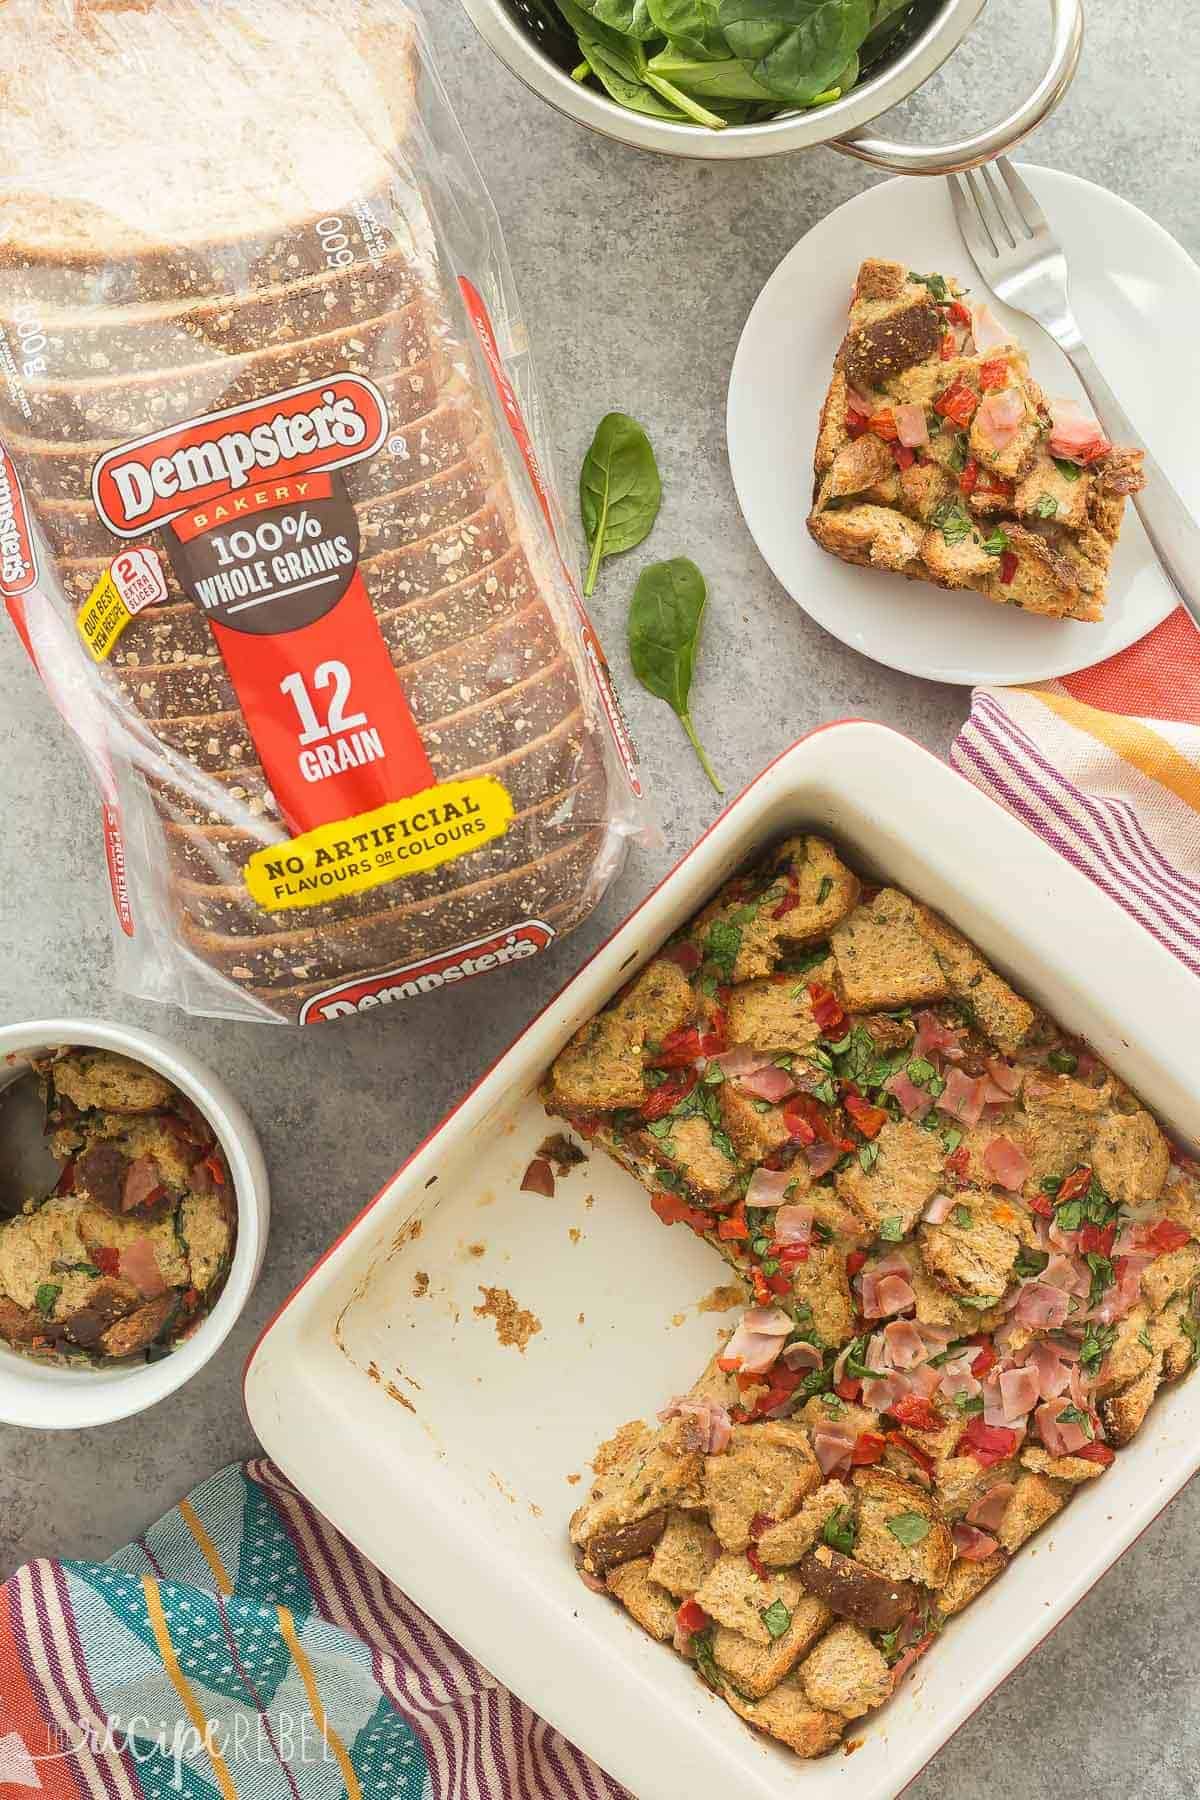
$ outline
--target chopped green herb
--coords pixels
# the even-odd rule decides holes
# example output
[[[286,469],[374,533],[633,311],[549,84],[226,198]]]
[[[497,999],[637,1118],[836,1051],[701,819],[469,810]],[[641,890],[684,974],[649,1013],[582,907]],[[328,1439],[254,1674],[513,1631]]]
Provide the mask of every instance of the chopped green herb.
[[[711,1626],[706,1630],[691,1637],[691,1646],[697,1667],[703,1679],[718,1694],[723,1692],[724,1685],[723,1678],[716,1664],[712,1645],[713,1629]]]
[[[659,1140],[664,1140],[668,1139],[673,1128],[673,1122],[670,1116],[660,1119],[652,1120],[647,1123],[645,1128],[650,1135]]]
[[[904,1230],[902,1218],[898,1215],[893,1215],[884,1219],[881,1223],[878,1230],[878,1238],[888,1242],[899,1242],[903,1240]]]
[[[825,1524],[822,1535],[824,1543],[848,1557],[853,1554],[857,1538],[857,1529],[852,1509],[846,1505],[839,1505],[831,1514]]]
[[[1041,1274],[1048,1265],[1049,1255],[1045,1252],[1023,1248],[1019,1254],[1014,1265],[1013,1273],[1018,1280],[1031,1279]]]
[[[1058,1423],[1071,1423],[1079,1425],[1084,1431],[1089,1441],[1094,1440],[1094,1429],[1090,1416],[1085,1412],[1076,1406],[1070,1405],[1058,1414]]]
[[[899,1625],[886,1632],[881,1631],[878,1635],[880,1648],[886,1659],[890,1662],[896,1659],[898,1655],[898,1641],[901,1633],[905,1628],[907,1621],[902,1621]]]
[[[1074,1075],[1078,1066],[1078,1057],[1072,1052],[1061,1050],[1055,1050],[1049,1053],[1047,1061],[1050,1068],[1065,1075]]]
[[[1191,1348],[1189,1367],[1194,1368],[1200,1361],[1200,1323],[1192,1313],[1185,1311],[1180,1314],[1179,1322],[1181,1330],[1188,1340]]]
[[[941,1130],[940,1134],[942,1142],[948,1154],[952,1154],[960,1145],[963,1139],[963,1131],[954,1125]]]
[[[1106,1290],[1114,1284],[1115,1276],[1111,1261],[1098,1253],[1088,1252],[1085,1259],[1093,1276],[1089,1296],[1089,1307],[1096,1307]]]
[[[862,1360],[865,1355],[869,1339],[866,1334],[853,1340],[848,1348],[844,1365],[845,1375],[854,1380],[882,1379],[880,1372],[872,1369]]]
[[[1138,1343],[1149,1352],[1153,1352],[1153,1342],[1144,1326],[1139,1330],[1138,1337]]]
[[[773,1276],[779,1272],[780,1266],[779,1258],[770,1257],[763,1260],[761,1264],[761,1269],[764,1276],[769,1277]]]
[[[772,1639],[779,1639],[786,1634],[792,1624],[792,1614],[783,1601],[777,1599],[769,1606],[761,1611],[760,1616]]]
[[[751,1242],[751,1249],[754,1255],[761,1258],[769,1251],[770,1241],[766,1236],[755,1236]]]
[[[97,1266],[89,1262],[71,1262],[60,1259],[54,1259],[50,1264],[52,1273],[78,1273],[94,1278],[100,1277],[101,1271]]]
[[[914,1512],[906,1512],[887,1520],[888,1529],[897,1540],[906,1547],[912,1547],[920,1543],[930,1532],[931,1525],[929,1520]]]
[[[970,535],[972,530],[972,522],[959,500],[955,498],[942,501],[931,514],[931,523],[940,530],[947,546],[953,547]]]
[[[909,271],[909,280],[926,286],[933,300],[941,305],[947,303],[951,298],[945,278],[940,274],[921,275],[913,271]]]
[[[985,1403],[982,1394],[972,1397],[963,1391],[954,1396],[954,1403],[957,1409],[964,1414],[971,1414],[982,1413],[985,1409]]]
[[[982,540],[982,548],[990,555],[1000,556],[1010,549],[1010,540],[1002,528],[997,527],[990,535]]]
[[[704,1074],[703,1081],[706,1086],[715,1087],[720,1086],[726,1079],[723,1069],[714,1062],[709,1064]]]
[[[832,879],[829,876],[823,877],[819,885],[816,902],[818,906],[822,905],[832,891],[833,885]]]
[[[1078,480],[1083,472],[1080,466],[1065,459],[1055,457],[1053,460],[1058,471],[1066,479],[1073,482]]]
[[[967,1340],[954,1340],[944,1351],[928,1359],[929,1365],[933,1367],[940,1367],[959,1356]]]
[[[862,1144],[858,1151],[858,1160],[864,1172],[869,1173],[878,1160],[879,1148],[876,1143],[871,1142]]]
[[[836,1418],[846,1411],[846,1404],[834,1393],[830,1393],[822,1397],[822,1405],[829,1417]]]
[[[954,1207],[951,1216],[954,1224],[961,1229],[971,1229],[974,1223],[973,1215],[967,1206],[960,1204]]]
[[[1048,493],[1042,493],[1035,502],[1034,511],[1037,516],[1044,518],[1052,518],[1057,515],[1059,508],[1059,502],[1054,496]]]
[[[965,468],[968,457],[969,448],[967,434],[960,432],[956,432],[952,434],[951,446],[946,460],[948,468],[953,472],[959,473]]]
[[[727,981],[733,980],[735,966],[742,944],[742,931],[739,926],[723,919],[716,919],[710,926],[704,942],[704,951],[706,959],[717,965]]]
[[[34,1303],[37,1310],[44,1318],[48,1319],[52,1316],[57,1301],[62,1292],[62,1285],[45,1281],[37,1287],[34,1297]]]
[[[905,1072],[910,1080],[919,1087],[924,1087],[938,1074],[934,1065],[924,1058],[916,1057],[907,1064]]]
[[[1000,1296],[977,1296],[957,1295],[958,1303],[976,1311],[985,1311],[995,1306],[999,1303]]]
[[[1088,1324],[1081,1347],[1080,1355],[1081,1367],[1090,1378],[1096,1374],[1102,1361],[1111,1348],[1116,1336],[1116,1326]]]

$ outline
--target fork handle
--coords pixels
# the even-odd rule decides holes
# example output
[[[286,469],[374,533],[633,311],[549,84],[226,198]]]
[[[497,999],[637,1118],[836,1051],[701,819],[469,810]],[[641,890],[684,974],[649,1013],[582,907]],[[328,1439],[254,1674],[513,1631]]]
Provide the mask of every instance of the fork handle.
[[[1146,486],[1132,498],[1153,548],[1185,608],[1200,628],[1200,527],[1152,454],[1146,449],[1144,463]],[[1081,381],[1109,438],[1115,443],[1140,446],[1142,439],[1084,343],[1063,346]]]

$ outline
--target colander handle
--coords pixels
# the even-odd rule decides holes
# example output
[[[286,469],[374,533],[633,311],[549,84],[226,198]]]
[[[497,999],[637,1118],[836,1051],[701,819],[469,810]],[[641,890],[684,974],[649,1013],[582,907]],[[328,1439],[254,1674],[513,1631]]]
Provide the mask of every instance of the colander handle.
[[[1083,0],[1050,0],[1052,43],[1048,68],[1032,94],[1005,118],[987,130],[969,138],[931,146],[910,145],[871,134],[865,127],[831,141],[831,147],[880,168],[903,174],[946,175],[982,164],[1014,148],[1054,110],[1069,87],[1078,66],[1083,40]]]

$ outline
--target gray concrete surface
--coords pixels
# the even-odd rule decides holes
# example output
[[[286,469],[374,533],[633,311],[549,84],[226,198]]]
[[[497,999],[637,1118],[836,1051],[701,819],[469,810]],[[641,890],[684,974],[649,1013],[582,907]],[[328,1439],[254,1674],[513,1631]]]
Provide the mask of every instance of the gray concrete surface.
[[[591,923],[545,962],[496,976],[468,999],[308,1035],[191,1021],[125,1000],[109,985],[106,889],[93,798],[74,747],[48,708],[9,631],[0,634],[0,1017],[11,1020],[66,1011],[113,1016],[168,1033],[223,1069],[258,1119],[272,1167],[276,1214],[266,1273],[240,1328],[217,1362],[166,1408],[105,1431],[61,1437],[0,1428],[0,1575],[36,1553],[101,1558],[221,1463],[255,1448],[240,1404],[240,1365],[263,1322],[331,1239],[476,1075],[710,821],[716,808],[672,717],[629,680],[621,627],[638,558],[611,567],[595,606],[665,824],[663,848],[637,855]],[[557,460],[569,486],[597,419],[611,407],[637,412],[656,440],[668,492],[652,555],[690,552],[706,567],[713,596],[695,700],[696,723],[733,793],[805,728],[848,712],[880,718],[942,752],[965,712],[965,694],[895,675],[841,648],[790,603],[759,560],[737,511],[725,459],[722,422],[727,373],[744,316],[764,281],[801,232],[876,176],[831,152],[722,168],[656,160],[587,135],[536,102],[494,62],[452,0],[427,0],[445,82],[491,184],[505,227],[539,365]],[[911,1790],[917,1796],[1191,1799],[1200,1784],[1199,1654],[1193,1597],[1200,1574],[1200,1487],[1193,1487],[954,1741]],[[1026,154],[1109,185],[1200,251],[1196,129],[1200,50],[1176,0],[1091,0],[1087,56],[1079,84]],[[994,0],[971,43],[897,119],[909,133],[950,134],[1014,96],[1042,53],[1046,8],[1032,0]]]

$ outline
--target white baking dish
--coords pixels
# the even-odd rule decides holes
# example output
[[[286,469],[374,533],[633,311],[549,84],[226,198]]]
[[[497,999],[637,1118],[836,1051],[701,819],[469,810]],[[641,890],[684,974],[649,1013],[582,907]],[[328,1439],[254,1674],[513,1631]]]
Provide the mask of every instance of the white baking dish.
[[[520,1177],[549,1127],[534,1092],[541,1073],[569,1036],[742,861],[776,836],[803,826],[835,834],[859,862],[943,909],[1023,989],[1088,1038],[1185,1141],[1200,1140],[1200,1098],[1180,965],[1084,878],[941,762],[886,728],[858,721],[825,728],[785,753],[747,791],[412,1157],[284,1308],[247,1366],[246,1397],[251,1420],[270,1454],[342,1531],[498,1676],[644,1800],[780,1800],[800,1794],[893,1797],[1166,1505],[1200,1463],[1200,1380],[1165,1394],[1134,1447],[1016,1559],[1013,1569],[956,1622],[888,1707],[849,1732],[858,1750],[806,1765],[746,1728],[684,1665],[577,1581],[565,1532],[596,1444],[623,1420],[649,1415],[697,1375],[723,1317],[695,1305],[725,1274],[717,1254],[685,1230],[664,1231],[640,1187],[598,1153],[559,1184],[555,1199],[519,1192]],[[475,1316],[480,1284],[506,1289],[542,1323],[524,1351],[500,1347],[492,1319]]]

